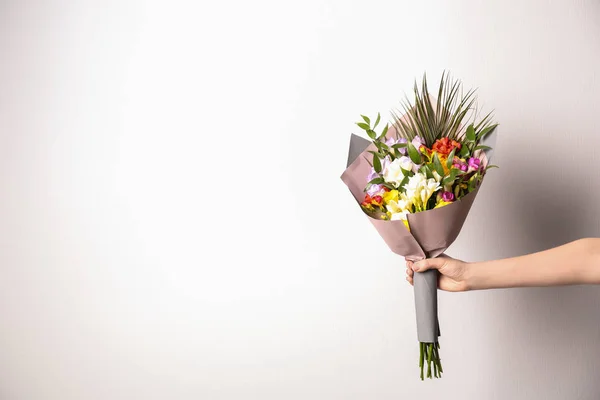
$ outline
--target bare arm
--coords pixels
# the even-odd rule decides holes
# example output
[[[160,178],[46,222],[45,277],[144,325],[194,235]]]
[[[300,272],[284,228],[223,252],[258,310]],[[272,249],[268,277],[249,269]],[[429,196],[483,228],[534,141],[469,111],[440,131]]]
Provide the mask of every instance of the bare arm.
[[[440,270],[440,290],[457,291],[532,286],[549,286],[579,284],[600,284],[600,238],[578,240],[549,250],[513,258],[483,262],[467,263],[447,257],[424,260],[417,263],[407,263],[407,280],[412,283],[413,271],[422,271],[435,268]]]

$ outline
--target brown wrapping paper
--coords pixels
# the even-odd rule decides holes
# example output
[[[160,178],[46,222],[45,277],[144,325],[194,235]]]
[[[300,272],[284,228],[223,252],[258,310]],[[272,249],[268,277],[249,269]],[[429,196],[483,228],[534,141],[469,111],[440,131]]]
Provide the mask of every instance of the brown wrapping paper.
[[[408,215],[410,232],[402,221],[387,221],[375,219],[365,213],[391,251],[404,257],[408,260],[415,261],[439,256],[452,244],[457,237],[467,216],[478,191],[477,189],[451,204],[440,208]],[[431,343],[436,342],[440,334],[437,312],[437,286],[438,274],[437,270],[424,273],[416,273],[414,279],[415,303],[417,322],[417,334],[420,342]],[[353,134],[351,140],[347,168],[341,176],[342,181],[346,184],[359,205],[364,200],[364,188],[368,182],[367,177],[371,169],[369,162],[373,156],[367,151],[375,149],[373,143]],[[396,135],[393,127],[388,130],[388,138]]]

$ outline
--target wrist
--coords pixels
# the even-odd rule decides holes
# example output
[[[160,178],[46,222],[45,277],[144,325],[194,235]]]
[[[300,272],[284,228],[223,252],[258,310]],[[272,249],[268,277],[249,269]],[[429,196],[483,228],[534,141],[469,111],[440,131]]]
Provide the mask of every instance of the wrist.
[[[474,272],[475,267],[475,263],[468,262],[464,262],[463,268],[464,274],[463,272],[465,287],[465,291],[477,290],[477,286],[476,282],[477,282]]]

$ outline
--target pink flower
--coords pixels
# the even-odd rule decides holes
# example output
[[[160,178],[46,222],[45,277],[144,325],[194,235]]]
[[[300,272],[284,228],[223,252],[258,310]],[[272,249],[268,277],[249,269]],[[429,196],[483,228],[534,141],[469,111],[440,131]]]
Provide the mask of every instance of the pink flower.
[[[481,160],[477,158],[471,157],[468,161],[468,171],[470,172],[475,171],[479,169],[481,164]]]
[[[453,167],[462,171],[465,172],[467,171],[468,167],[467,163],[466,163],[457,157],[455,157],[453,161]]]
[[[452,202],[454,199],[454,195],[453,193],[448,191],[444,191],[442,194],[442,200],[445,202]]]

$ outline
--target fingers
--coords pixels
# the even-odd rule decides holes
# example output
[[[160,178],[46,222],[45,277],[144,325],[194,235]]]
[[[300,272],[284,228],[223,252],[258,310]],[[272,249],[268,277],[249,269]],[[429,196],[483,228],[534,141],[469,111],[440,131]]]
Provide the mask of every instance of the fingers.
[[[416,272],[422,272],[431,269],[439,269],[443,267],[446,261],[444,258],[434,258],[430,259],[427,259],[416,262],[412,264],[412,270]]]
[[[413,263],[409,261],[407,261],[406,278],[407,281],[412,285],[413,285],[413,278],[414,272],[412,269],[412,265]]]

